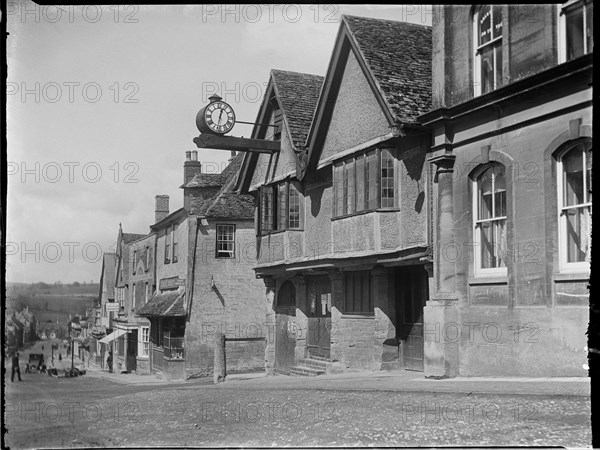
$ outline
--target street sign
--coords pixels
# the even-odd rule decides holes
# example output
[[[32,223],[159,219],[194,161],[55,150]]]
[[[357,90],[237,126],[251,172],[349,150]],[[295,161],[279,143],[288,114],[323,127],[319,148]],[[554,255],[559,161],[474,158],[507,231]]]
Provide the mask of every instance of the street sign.
[[[120,304],[116,302],[108,302],[105,304],[106,312],[118,312],[120,309]]]

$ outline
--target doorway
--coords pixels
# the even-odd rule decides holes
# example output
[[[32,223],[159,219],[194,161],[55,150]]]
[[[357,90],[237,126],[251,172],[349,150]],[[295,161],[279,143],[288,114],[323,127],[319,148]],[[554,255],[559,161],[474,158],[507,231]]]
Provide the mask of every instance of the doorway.
[[[403,365],[406,370],[424,371],[424,350],[423,309],[428,297],[428,276],[423,266],[408,266],[396,268],[395,273],[395,286],[397,322],[397,338],[402,343]]]
[[[330,360],[331,334],[331,283],[328,276],[307,277],[307,303],[306,307],[308,319],[307,350],[308,358],[313,357]]]

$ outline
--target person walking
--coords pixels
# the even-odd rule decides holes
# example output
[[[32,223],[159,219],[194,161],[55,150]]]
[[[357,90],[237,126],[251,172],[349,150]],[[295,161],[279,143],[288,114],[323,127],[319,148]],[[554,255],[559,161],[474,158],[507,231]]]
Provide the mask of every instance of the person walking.
[[[13,354],[12,361],[12,362],[11,382],[14,382],[15,371],[18,375],[18,381],[22,381],[19,364],[19,354],[20,353],[16,352]]]

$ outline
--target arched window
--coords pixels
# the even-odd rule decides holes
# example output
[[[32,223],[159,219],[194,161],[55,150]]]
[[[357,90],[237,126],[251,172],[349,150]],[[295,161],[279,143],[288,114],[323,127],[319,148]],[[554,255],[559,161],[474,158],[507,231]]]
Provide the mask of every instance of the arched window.
[[[473,15],[473,24],[474,46],[475,51],[474,60],[474,95],[481,95],[493,91],[502,85],[502,68],[503,64],[502,45],[503,25],[501,5],[482,5],[477,8]]]
[[[474,232],[475,274],[506,275],[506,251],[507,247],[506,236],[507,203],[506,194],[506,182],[505,169],[503,165],[494,163],[486,166],[474,177],[474,198],[473,202],[474,212]]]
[[[587,270],[589,266],[591,243],[591,212],[592,207],[591,184],[592,144],[591,140],[584,140],[569,144],[558,156],[558,177],[559,241],[561,269],[566,270]]]
[[[282,307],[295,307],[296,305],[295,292],[295,288],[292,282],[288,280],[283,283],[280,288],[278,292],[277,299],[277,306]]]

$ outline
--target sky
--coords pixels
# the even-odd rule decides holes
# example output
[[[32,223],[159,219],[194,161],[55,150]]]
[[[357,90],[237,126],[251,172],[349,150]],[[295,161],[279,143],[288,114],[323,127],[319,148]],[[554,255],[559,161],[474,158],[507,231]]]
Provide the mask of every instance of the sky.
[[[230,152],[197,149],[192,139],[199,134],[194,117],[215,91],[235,109],[237,120],[255,122],[271,68],[325,75],[342,14],[389,19],[431,25],[431,6],[389,5],[194,5],[151,6],[137,5],[93,6],[40,6],[30,2],[8,2],[7,7],[7,142],[8,172],[6,278],[7,282],[99,282],[102,253],[114,251],[120,222],[124,232],[146,234],[154,220],[154,195],[169,194],[171,213],[183,206],[182,180],[185,151],[196,149],[205,173],[219,173],[225,166]],[[252,126],[237,124],[229,135],[249,137]]]

